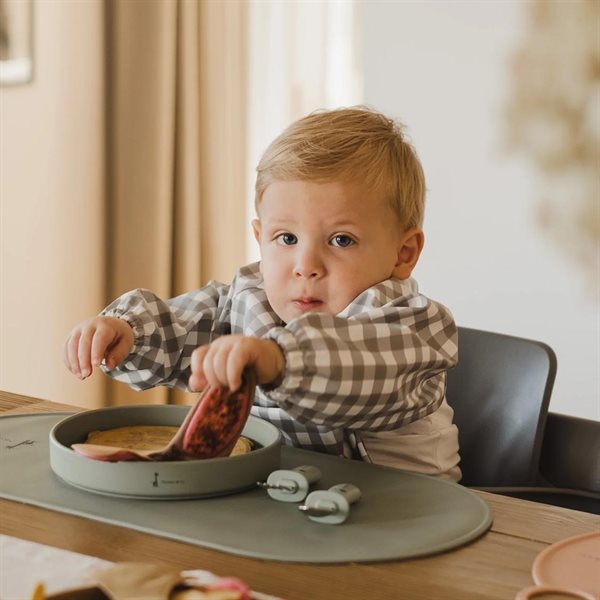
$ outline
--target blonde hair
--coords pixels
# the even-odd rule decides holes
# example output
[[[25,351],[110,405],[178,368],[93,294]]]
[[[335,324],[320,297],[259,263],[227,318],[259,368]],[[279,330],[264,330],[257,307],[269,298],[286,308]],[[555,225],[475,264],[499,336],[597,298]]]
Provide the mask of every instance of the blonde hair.
[[[269,145],[258,164],[255,191],[255,205],[257,209],[267,186],[276,181],[290,181],[294,180],[325,181],[338,180],[350,182],[360,181],[388,201],[406,229],[422,226],[424,213],[425,181],[423,170],[414,148],[404,139],[403,125],[367,107],[358,107],[317,111],[295,122],[286,129]]]

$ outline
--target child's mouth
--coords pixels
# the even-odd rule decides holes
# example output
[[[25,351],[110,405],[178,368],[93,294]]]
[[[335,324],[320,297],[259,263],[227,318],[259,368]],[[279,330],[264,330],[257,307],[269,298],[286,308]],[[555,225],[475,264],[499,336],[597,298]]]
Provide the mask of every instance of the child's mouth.
[[[304,298],[297,298],[292,301],[295,307],[303,311],[315,310],[323,305],[323,301],[313,298],[308,297]]]

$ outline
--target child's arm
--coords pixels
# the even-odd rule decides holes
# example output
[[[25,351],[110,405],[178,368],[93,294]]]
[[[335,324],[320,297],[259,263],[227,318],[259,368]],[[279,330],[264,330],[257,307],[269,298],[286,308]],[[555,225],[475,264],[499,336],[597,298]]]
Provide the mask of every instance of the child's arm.
[[[228,298],[229,286],[212,281],[208,286],[165,301],[147,290],[136,290],[121,297],[106,308],[102,314],[113,316],[126,320],[133,330],[135,343],[131,353],[125,361],[113,370],[104,369],[108,375],[137,389],[143,390],[160,385],[188,389],[192,351],[199,346],[209,343],[216,337],[230,332],[227,315],[229,306]]]
[[[268,392],[267,396],[298,421],[335,428],[364,429],[374,431],[394,429],[432,413],[439,407],[445,395],[446,370],[457,363],[456,328],[451,314],[442,306],[420,296],[416,306],[400,306],[392,304],[368,310],[349,318],[316,313],[304,315],[283,327],[274,328],[266,337],[274,340],[283,350],[286,362],[284,376],[279,386]]]
[[[102,311],[101,315],[75,327],[65,346],[65,363],[72,372],[81,377],[89,375],[93,366],[97,366],[104,358],[103,370],[106,374],[139,390],[146,389],[159,385],[187,387],[192,352],[196,347],[210,342],[214,336],[229,332],[227,319],[229,286],[213,282],[204,288],[164,301],[148,290],[134,290],[123,295]]]

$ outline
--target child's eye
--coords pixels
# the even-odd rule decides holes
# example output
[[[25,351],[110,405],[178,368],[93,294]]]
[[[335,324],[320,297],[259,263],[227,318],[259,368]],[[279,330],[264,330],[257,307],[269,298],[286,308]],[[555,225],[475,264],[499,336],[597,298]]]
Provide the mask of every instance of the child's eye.
[[[279,234],[276,239],[279,244],[286,245],[286,246],[293,245],[297,243],[297,237],[293,234],[287,232],[285,233]]]
[[[338,234],[340,235],[336,235],[332,238],[330,243],[334,246],[342,248],[346,248],[356,243],[350,236],[342,234]]]

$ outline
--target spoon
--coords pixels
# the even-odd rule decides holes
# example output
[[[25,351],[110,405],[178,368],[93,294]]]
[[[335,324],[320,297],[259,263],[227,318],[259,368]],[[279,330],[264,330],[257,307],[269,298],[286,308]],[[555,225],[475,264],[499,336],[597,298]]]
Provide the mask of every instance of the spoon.
[[[164,448],[157,450],[138,450],[88,443],[74,444],[70,447],[76,452],[90,459],[113,462],[126,461],[154,461],[204,459],[226,456],[231,452],[245,425],[253,402],[256,383],[256,374],[248,369],[244,373],[240,388],[233,392],[226,388],[206,387],[188,413],[175,435]]]

